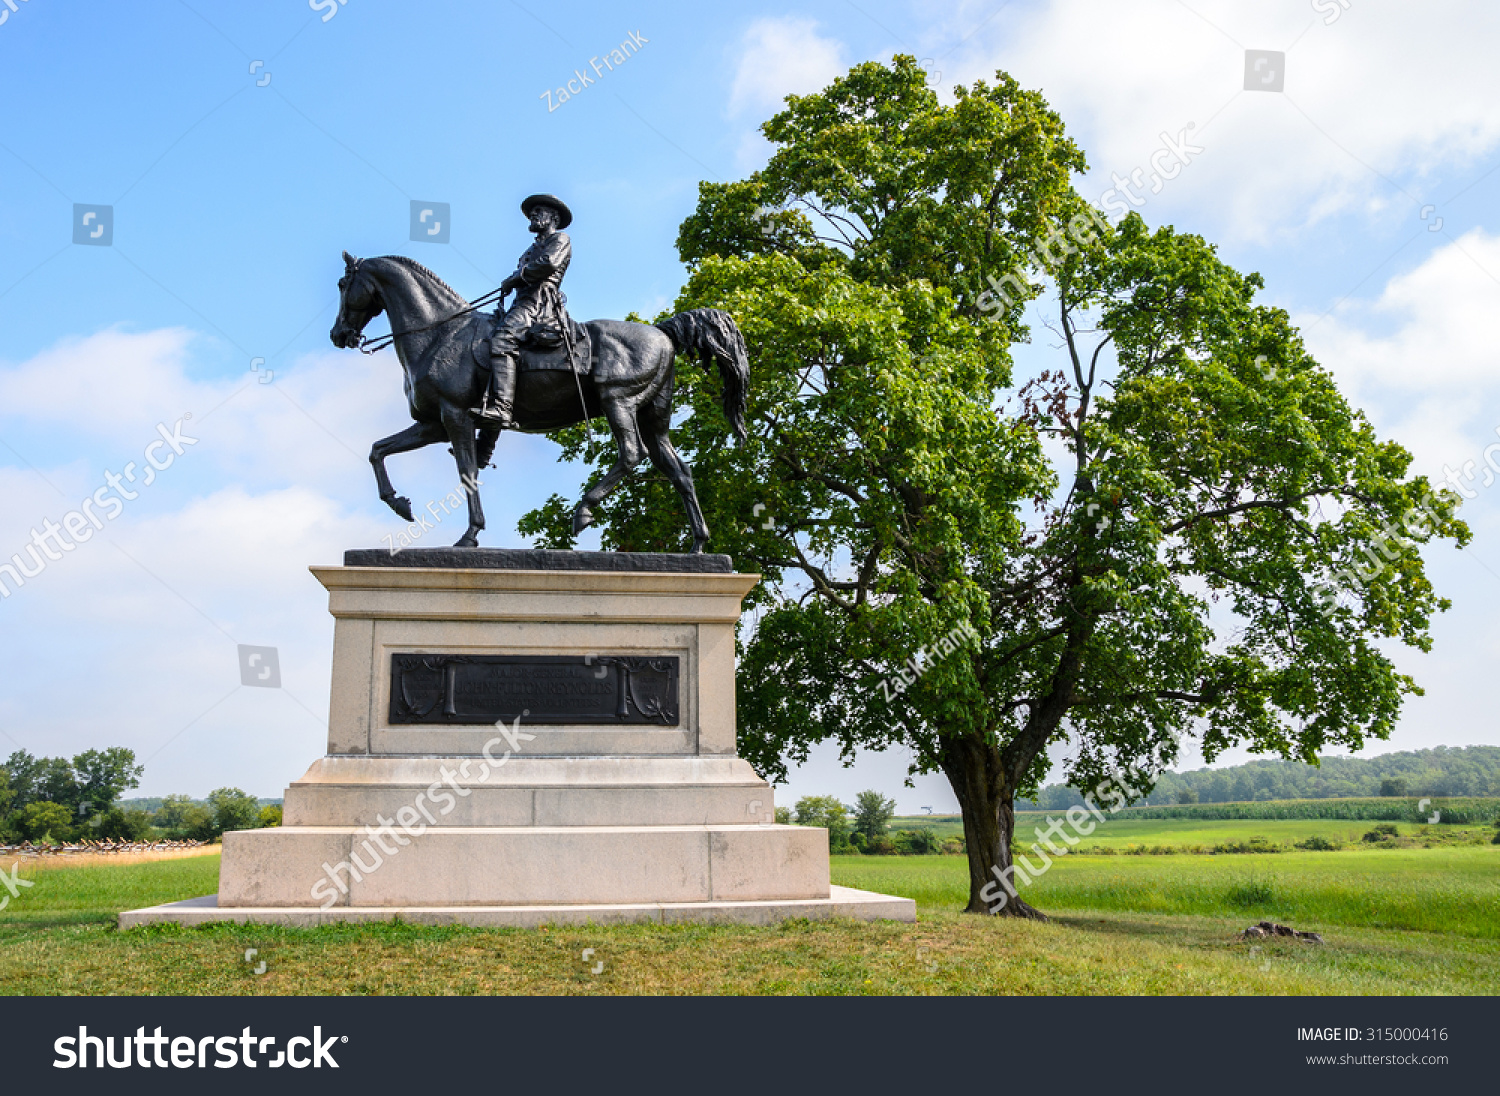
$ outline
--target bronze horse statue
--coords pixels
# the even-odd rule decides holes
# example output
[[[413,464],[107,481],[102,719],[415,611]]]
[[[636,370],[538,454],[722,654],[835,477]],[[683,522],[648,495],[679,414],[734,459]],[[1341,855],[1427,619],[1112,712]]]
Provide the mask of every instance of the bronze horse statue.
[[[646,456],[671,481],[682,498],[693,537],[693,553],[701,553],[710,535],[696,496],[691,472],[669,438],[677,354],[694,355],[704,366],[715,361],[723,382],[722,405],[735,436],[744,440],[749,364],[744,339],[729,314],[715,309],[693,309],[655,325],[598,319],[585,324],[594,353],[587,377],[560,368],[519,372],[514,413],[519,430],[539,434],[605,416],[619,452],[614,465],[588,489],[574,511],[574,534],[592,524],[592,511]],[[414,425],[373,444],[370,456],[382,500],[406,521],[414,520],[409,499],[397,495],[384,468],[386,457],[447,440],[454,456],[468,503],[469,527],[456,546],[474,547],[485,524],[476,476],[493,455],[500,430],[478,424],[469,409],[478,405],[489,378],[474,350],[489,333],[492,315],[476,310],[427,268],[403,255],[358,259],[345,252],[339,311],[329,337],[338,348],[364,347],[363,329],[382,311],[387,312]]]

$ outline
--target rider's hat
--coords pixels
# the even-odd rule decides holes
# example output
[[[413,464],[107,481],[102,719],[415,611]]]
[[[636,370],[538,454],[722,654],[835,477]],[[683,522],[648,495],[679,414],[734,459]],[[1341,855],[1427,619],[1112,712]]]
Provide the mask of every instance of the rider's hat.
[[[536,207],[540,206],[552,208],[558,215],[558,229],[566,228],[571,222],[572,214],[568,207],[558,198],[549,194],[536,194],[525,199],[521,204],[521,210],[528,218]]]

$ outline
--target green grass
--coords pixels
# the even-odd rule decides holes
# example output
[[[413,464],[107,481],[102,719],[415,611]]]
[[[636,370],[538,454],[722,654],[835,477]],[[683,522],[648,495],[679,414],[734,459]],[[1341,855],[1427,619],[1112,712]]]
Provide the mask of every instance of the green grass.
[[[1495,953],[1429,936],[1351,930],[1329,946],[1270,944],[1255,950],[1232,940],[1238,921],[1189,917],[1066,913],[1047,925],[945,913],[925,914],[917,924],[794,921],[768,928],[725,926],[634,926],[525,930],[486,930],[379,924],[292,930],[225,924],[191,930],[174,927],[111,933],[90,925],[0,933],[0,994],[320,995],[325,994],[777,994],[822,995],[939,994],[1029,995],[1268,994],[1456,994],[1493,992],[1500,973]],[[259,977],[243,958],[249,947],[268,965]]]
[[[19,878],[33,882],[33,886],[21,889],[0,915],[0,926],[19,924],[59,925],[76,924],[113,924],[117,911],[150,906],[216,892],[220,859],[219,854],[130,864],[68,865],[60,863],[40,867],[21,864]]]
[[[1334,926],[1417,931],[1500,941],[1500,847],[1456,848],[1191,857],[1118,857],[1072,856],[1054,861],[1052,868],[1020,892],[1027,901],[1044,910],[1100,910],[1124,913],[1235,917],[1246,923],[1265,918],[1319,931]],[[848,857],[833,857],[835,880],[848,886],[904,894],[931,908],[954,908],[967,902],[967,865],[963,857]],[[1247,904],[1238,898],[1252,883],[1269,888],[1271,900]]]
[[[1360,846],[1362,837],[1377,823],[1333,818],[1212,820],[1197,818],[1140,818],[1122,811],[1081,839],[1081,848],[1097,845],[1122,851],[1132,846],[1169,846],[1185,851],[1198,847],[1205,852],[1222,843],[1248,842],[1257,837],[1288,847],[1311,836],[1322,836],[1347,846]],[[1394,822],[1401,837],[1417,842],[1489,844],[1497,831],[1492,827],[1476,825],[1429,825],[1420,821]],[[933,829],[941,839],[963,836],[961,821],[955,816],[905,816],[891,820],[891,831],[923,827]],[[1015,843],[1024,849],[1037,839],[1036,830],[1046,828],[1051,817],[1064,818],[1063,812],[1017,812]]]
[[[1425,800],[1417,796],[1402,797],[1299,799],[1131,807],[1120,816],[1141,819],[1191,818],[1207,820],[1250,819],[1324,819],[1382,821],[1409,821],[1419,819],[1433,809],[1441,810],[1444,824],[1492,825],[1500,816],[1500,797],[1431,797],[1421,811],[1417,806]]]
[[[1500,845],[1221,856],[1072,856],[1061,859],[1024,894],[1054,919],[1046,924],[958,915],[967,895],[964,857],[835,857],[831,863],[835,882],[916,898],[920,911],[917,925],[794,922],[770,929],[732,926],[627,926],[502,930],[351,924],[310,930],[235,925],[119,931],[113,926],[119,910],[210,893],[217,887],[218,855],[148,863],[22,868],[21,877],[36,881],[0,912],[0,994],[922,994],[1495,994],[1500,982]],[[1328,945],[1239,943],[1236,931],[1263,917],[1321,932]],[[259,977],[242,958],[253,947],[269,969]],[[1208,830],[1219,841],[1240,824]]]
[[[1347,846],[1360,847],[1363,837],[1377,823],[1321,819],[1208,821],[1193,819],[1149,819],[1117,818],[1101,826],[1080,841],[1080,847],[1098,846],[1123,850],[1133,846],[1170,846],[1180,849],[1202,848],[1206,852],[1221,844],[1250,842],[1257,838],[1288,847],[1311,836],[1320,836]],[[1420,823],[1394,823],[1400,836],[1414,841],[1488,843],[1496,831],[1475,826],[1430,826]],[[1037,837],[1036,830],[1046,828],[1046,815],[1018,821],[1016,843],[1027,848]]]
[[[893,833],[900,830],[925,828],[934,830],[940,839],[963,838],[963,830],[961,818],[955,815],[919,815],[917,816],[897,816],[891,819],[888,829]]]

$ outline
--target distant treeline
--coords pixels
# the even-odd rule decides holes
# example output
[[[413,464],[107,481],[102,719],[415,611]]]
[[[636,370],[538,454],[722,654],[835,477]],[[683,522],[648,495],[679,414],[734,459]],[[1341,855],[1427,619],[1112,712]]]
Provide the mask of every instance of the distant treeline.
[[[36,758],[23,749],[14,752],[0,764],[0,844],[32,843],[56,845],[82,839],[135,841],[167,839],[217,840],[224,831],[280,825],[282,813],[280,805],[267,805],[237,788],[215,788],[203,802],[181,794],[151,799],[121,800],[122,792],[138,787],[143,768],[129,748],[112,747],[102,750],[87,750],[71,758]]]
[[[1339,798],[1474,797],[1500,797],[1500,747],[1477,746],[1462,748],[1441,747],[1425,750],[1393,753],[1370,758],[1322,757],[1319,766],[1279,760],[1257,760],[1235,767],[1164,773],[1140,804],[1151,807],[1198,804],[1239,803]],[[1056,783],[1043,788],[1035,801],[1017,801],[1017,809],[1059,809],[1083,802],[1079,790]],[[1153,817],[1290,817],[1278,815],[1157,815]],[[1341,817],[1384,819],[1383,815],[1367,814]]]
[[[1362,799],[1285,800],[1261,802],[1164,806],[1141,806],[1128,809],[1113,817],[1120,819],[1184,819],[1217,820],[1317,819],[1363,821],[1414,822],[1438,812],[1440,823],[1461,825],[1484,824],[1500,821],[1500,799],[1470,798],[1433,798],[1419,811],[1411,799],[1368,798]]]
[[[183,801],[206,806],[209,800],[180,796],[146,797],[124,798],[117,801],[117,805],[124,810],[135,810],[153,814],[169,801]],[[255,800],[259,807],[274,806],[281,806],[284,801],[280,798],[259,798]]]

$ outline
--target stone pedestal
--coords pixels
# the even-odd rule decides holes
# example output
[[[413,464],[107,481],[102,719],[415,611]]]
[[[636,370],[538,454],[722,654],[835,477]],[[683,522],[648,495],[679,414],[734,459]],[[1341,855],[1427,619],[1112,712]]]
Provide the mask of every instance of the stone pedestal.
[[[490,925],[657,920],[770,922],[782,917],[845,916],[915,920],[913,901],[830,886],[826,830],[775,825],[772,788],[735,754],[735,629],[742,601],[759,577],[733,573],[727,557],[495,550],[350,551],[344,567],[314,567],[336,620],[328,753],[286,790],[282,827],[225,833],[218,896],[121,914],[122,927],[159,921],[229,920],[299,924],[376,919]]]

